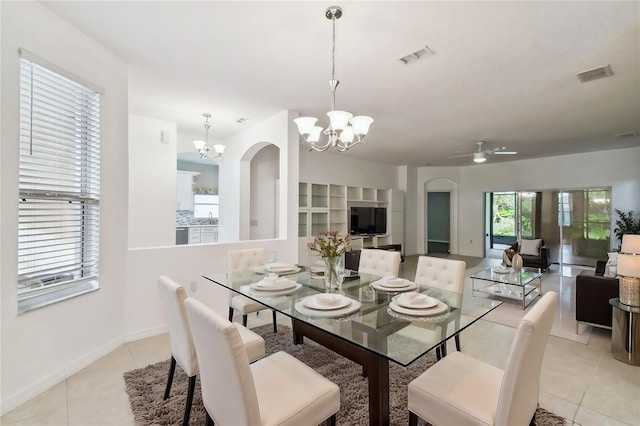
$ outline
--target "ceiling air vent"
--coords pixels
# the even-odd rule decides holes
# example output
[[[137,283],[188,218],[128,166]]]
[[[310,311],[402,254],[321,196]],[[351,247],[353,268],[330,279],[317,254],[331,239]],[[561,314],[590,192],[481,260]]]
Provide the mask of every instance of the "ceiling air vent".
[[[600,67],[584,71],[577,74],[578,79],[583,83],[601,78],[607,77],[612,75],[612,71],[610,65]]]
[[[436,53],[425,45],[424,47],[399,59],[399,60],[405,64],[408,64],[422,58],[433,55]]]

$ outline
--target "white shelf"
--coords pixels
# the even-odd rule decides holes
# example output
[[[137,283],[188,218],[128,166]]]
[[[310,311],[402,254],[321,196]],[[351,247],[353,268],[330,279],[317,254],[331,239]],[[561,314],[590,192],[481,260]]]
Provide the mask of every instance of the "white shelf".
[[[360,248],[374,247],[392,244],[403,244],[403,217],[404,193],[399,190],[394,190],[340,185],[299,182],[299,191],[298,238],[307,241],[321,232],[336,231],[346,235],[349,231],[349,208],[361,206],[383,207],[387,209],[387,234],[374,236],[364,239],[358,236],[352,236],[352,249],[356,250]],[[299,259],[306,259],[307,253],[300,252]],[[301,243],[300,247],[307,247]]]

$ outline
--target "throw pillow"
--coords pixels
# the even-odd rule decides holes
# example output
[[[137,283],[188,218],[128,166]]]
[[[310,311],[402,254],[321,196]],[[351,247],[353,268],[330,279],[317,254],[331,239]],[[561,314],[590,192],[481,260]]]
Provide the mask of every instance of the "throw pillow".
[[[525,240],[523,239],[520,243],[520,254],[524,255],[539,256],[539,250],[541,246],[541,239]]]
[[[607,277],[615,278],[617,275],[617,268],[618,252],[610,252],[612,253],[607,253],[608,255],[608,260],[605,266],[605,269],[604,276]]]

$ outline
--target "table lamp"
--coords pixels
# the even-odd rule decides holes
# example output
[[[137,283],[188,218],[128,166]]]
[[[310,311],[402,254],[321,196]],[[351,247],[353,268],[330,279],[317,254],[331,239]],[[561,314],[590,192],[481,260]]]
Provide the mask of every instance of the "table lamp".
[[[624,234],[622,240],[621,252],[618,256],[618,265],[617,272],[620,276],[619,282],[620,302],[626,305],[635,306],[640,306],[640,235],[628,234]]]

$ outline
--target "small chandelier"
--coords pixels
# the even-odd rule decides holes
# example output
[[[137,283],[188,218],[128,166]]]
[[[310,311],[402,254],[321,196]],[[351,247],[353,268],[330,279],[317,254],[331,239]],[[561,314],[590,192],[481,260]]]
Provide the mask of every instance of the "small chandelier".
[[[315,125],[317,118],[311,117],[300,117],[293,120],[297,125],[299,133],[304,137],[303,143],[310,145],[310,150],[320,151],[324,151],[333,146],[337,151],[341,152],[346,151],[358,144],[364,142],[364,138],[368,132],[370,124],[373,122],[373,118],[366,116],[354,116],[348,112],[335,110],[335,92],[338,85],[339,81],[335,79],[335,21],[342,16],[342,8],[335,6],[330,6],[325,13],[326,18],[331,20],[333,29],[332,34],[333,45],[332,50],[332,78],[328,82],[331,92],[331,110],[327,114],[330,121],[329,125],[323,132],[323,128]],[[321,131],[327,136],[328,140],[323,144],[319,142]]]
[[[193,143],[195,147],[198,151],[200,155],[201,159],[207,159],[209,155],[210,149],[208,145],[208,135],[210,127],[209,118],[211,118],[211,114],[204,113],[205,121],[204,125],[205,129],[205,140],[194,140]],[[215,153],[214,158],[221,157],[225,149],[224,145],[217,144],[213,146]]]

